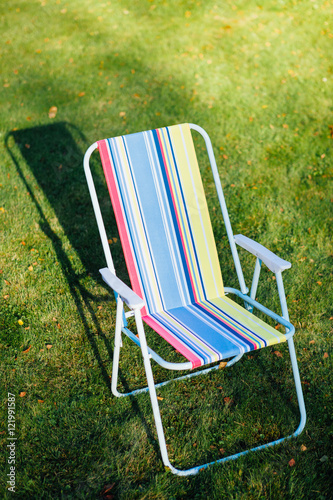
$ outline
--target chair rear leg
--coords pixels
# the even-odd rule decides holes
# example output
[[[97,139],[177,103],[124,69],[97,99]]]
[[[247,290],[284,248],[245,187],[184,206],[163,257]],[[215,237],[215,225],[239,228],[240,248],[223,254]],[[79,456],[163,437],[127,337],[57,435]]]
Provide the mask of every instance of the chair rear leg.
[[[294,345],[293,338],[288,339],[288,344],[291,361],[294,379],[296,390],[299,408],[301,417],[299,426],[294,433],[293,436],[297,436],[301,433],[304,428],[306,421],[306,412],[303,393],[301,383],[295,349]]]

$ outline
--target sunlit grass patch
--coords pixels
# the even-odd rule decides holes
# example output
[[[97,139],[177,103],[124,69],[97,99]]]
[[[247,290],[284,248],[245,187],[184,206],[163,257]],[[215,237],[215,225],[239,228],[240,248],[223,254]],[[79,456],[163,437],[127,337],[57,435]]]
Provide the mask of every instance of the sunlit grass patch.
[[[2,35],[0,97],[1,106],[0,143],[0,330],[2,411],[0,441],[6,450],[6,392],[16,393],[17,451],[17,492],[26,498],[96,498],[107,484],[111,495],[120,499],[141,498],[329,498],[332,484],[329,468],[330,457],[332,303],[332,36],[332,2],[282,1],[201,2],[164,0],[123,2],[22,0],[0,6]],[[234,233],[242,233],[257,240],[293,264],[284,277],[291,322],[296,326],[295,342],[309,419],[303,435],[281,447],[210,469],[193,478],[177,478],[163,470],[148,394],[125,400],[113,398],[110,391],[115,302],[101,280],[97,270],[105,265],[81,163],[86,148],[97,139],[183,122],[194,122],[204,127],[211,136]],[[158,394],[172,462],[183,467],[214,460],[294,431],[298,415],[286,345],[247,356],[235,367],[161,389]],[[201,140],[195,137],[225,284],[237,286],[226,237]],[[98,158],[92,160],[112,252],[120,276],[128,282],[120,242]],[[120,374],[120,389],[129,390],[146,384],[139,350],[125,339]],[[261,303],[280,311],[273,274],[263,269],[258,294]],[[250,285],[255,260],[240,251],[246,282]],[[6,496],[7,453],[1,454],[1,492]],[[162,345],[163,354],[176,361],[180,355]],[[154,366],[157,381],[166,380],[168,373]],[[156,350],[160,343],[149,331],[148,338]]]

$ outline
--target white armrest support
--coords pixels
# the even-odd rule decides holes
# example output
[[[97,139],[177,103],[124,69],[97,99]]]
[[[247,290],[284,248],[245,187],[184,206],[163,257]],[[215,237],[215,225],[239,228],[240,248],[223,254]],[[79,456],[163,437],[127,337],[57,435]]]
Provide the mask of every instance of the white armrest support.
[[[291,263],[282,259],[262,245],[251,239],[243,235],[239,234],[234,236],[236,244],[245,249],[260,259],[271,271],[275,273],[280,272],[291,267]]]
[[[107,268],[105,268],[98,270],[101,274],[103,279],[114,291],[120,295],[120,296],[130,309],[141,309],[145,305],[143,300],[130,288],[124,283],[114,274]]]

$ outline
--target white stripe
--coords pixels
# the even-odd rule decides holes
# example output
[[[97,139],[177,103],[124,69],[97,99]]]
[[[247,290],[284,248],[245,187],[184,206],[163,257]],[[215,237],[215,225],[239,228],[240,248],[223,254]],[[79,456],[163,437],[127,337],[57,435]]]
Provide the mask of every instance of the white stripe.
[[[244,311],[242,307],[240,311],[234,304],[232,300],[229,301],[226,297],[216,297],[216,298],[229,305],[232,309],[236,311],[236,315],[239,314],[253,322],[255,325],[274,336],[277,340],[277,344],[278,343],[285,340],[281,339],[281,334],[279,335],[278,333],[269,329],[269,325],[267,325],[264,321],[263,324],[256,321],[256,316],[249,316],[249,314],[244,308]],[[259,335],[260,334],[255,333],[259,338],[264,338]],[[235,316],[234,321],[237,321],[237,316]],[[220,307],[216,305],[217,309],[218,308]],[[210,300],[214,300],[216,299],[212,299]],[[263,339],[266,340],[268,339]]]

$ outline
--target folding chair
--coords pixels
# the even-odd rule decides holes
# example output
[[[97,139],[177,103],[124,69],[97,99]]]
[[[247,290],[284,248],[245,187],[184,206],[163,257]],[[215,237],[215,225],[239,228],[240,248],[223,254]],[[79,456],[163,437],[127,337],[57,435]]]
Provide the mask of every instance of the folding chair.
[[[84,157],[84,168],[107,264],[100,272],[104,280],[114,291],[117,302],[114,351],[111,387],[115,397],[128,396],[149,391],[163,463],[174,473],[180,475],[194,474],[214,463],[235,459],[249,452],[272,446],[301,433],[307,419],[293,340],[294,328],[289,319],[281,272],[291,267],[290,263],[280,258],[258,243],[242,235],[233,235],[210,139],[201,127],[191,124],[182,124],[159,129],[102,140],[89,147]],[[188,370],[229,359],[226,366],[231,366],[247,352],[286,341],[288,344],[301,417],[298,429],[291,435],[213,462],[183,470],[176,469],[170,463],[155,389],[171,381],[154,384],[150,358],[169,370]],[[225,225],[241,290],[224,287],[216,247],[193,141],[191,130],[197,131],[205,141]],[[118,227],[132,288],[123,283],[116,274],[89,164],[90,155],[98,148]],[[141,348],[148,383],[148,387],[124,394],[117,391],[118,369],[122,332]],[[269,310],[255,300],[262,262],[275,274],[282,312],[281,316]],[[182,363],[167,362],[147,345],[144,324],[148,325],[187,359]],[[245,283],[236,244],[257,256],[250,294]],[[258,310],[285,327],[284,334],[252,314],[253,308]],[[220,365],[214,365],[174,380],[189,378],[218,369]],[[135,317],[138,338],[129,329],[127,323],[129,317]],[[231,293],[244,300],[245,308],[239,305],[230,298]],[[125,313],[124,302],[129,309]]]

